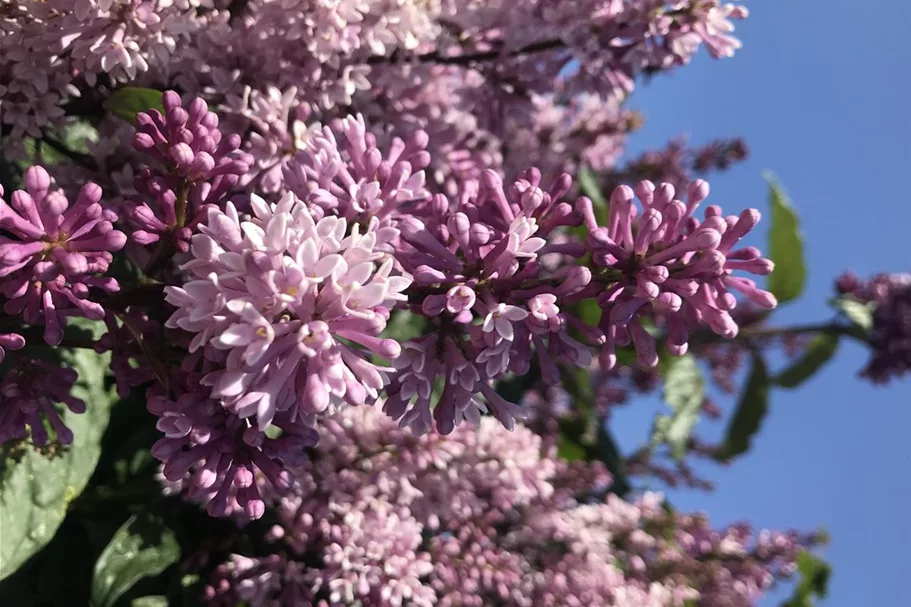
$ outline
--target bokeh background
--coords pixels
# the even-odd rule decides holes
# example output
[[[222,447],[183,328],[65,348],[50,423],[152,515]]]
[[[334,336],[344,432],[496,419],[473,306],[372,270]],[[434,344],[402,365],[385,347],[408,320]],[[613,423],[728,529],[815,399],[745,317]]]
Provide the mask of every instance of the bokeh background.
[[[750,2],[751,17],[736,29],[744,46],[732,60],[713,61],[701,54],[691,67],[640,86],[629,103],[646,114],[645,128],[631,137],[627,157],[662,146],[671,134],[688,135],[690,143],[701,144],[717,137],[744,136],[752,152],[748,161],[712,178],[712,202],[726,207],[767,207],[763,169],[772,169],[788,192],[802,220],[809,271],[808,287],[800,301],[786,305],[775,315],[778,322],[790,324],[825,319],[834,278],[845,268],[860,273],[911,271],[911,47],[908,42],[911,5],[907,0],[851,0]],[[671,490],[668,497],[682,509],[706,509],[718,523],[745,519],[764,527],[827,528],[832,539],[823,556],[835,567],[826,607],[895,606],[911,604],[907,590],[911,549],[911,383],[905,381],[878,388],[855,378],[867,358],[863,349],[844,339],[834,360],[800,390],[772,392],[770,412],[751,452],[729,468],[698,467],[719,486],[713,494]],[[628,451],[645,441],[655,408],[636,406],[617,410],[611,428]],[[707,436],[720,435],[724,425],[703,420],[698,429]],[[761,605],[778,605],[789,593],[780,591],[769,595]]]

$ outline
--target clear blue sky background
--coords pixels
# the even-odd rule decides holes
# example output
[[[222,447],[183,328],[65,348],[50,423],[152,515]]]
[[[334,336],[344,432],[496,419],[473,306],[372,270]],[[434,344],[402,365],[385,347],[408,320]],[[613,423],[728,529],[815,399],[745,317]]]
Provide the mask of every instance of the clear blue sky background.
[[[713,61],[703,56],[687,67],[639,87],[629,104],[646,112],[647,126],[632,137],[629,155],[662,145],[671,135],[688,134],[693,144],[719,137],[744,135],[752,151],[749,161],[712,180],[712,201],[733,212],[750,205],[767,210],[763,168],[773,170],[789,192],[803,222],[810,272],[808,288],[802,299],[779,310],[777,322],[790,323],[825,319],[833,278],[846,267],[865,275],[879,271],[911,271],[911,198],[907,191],[911,162],[911,51],[908,40],[911,6],[908,0],[748,1],[752,16],[737,31],[745,46],[733,59]],[[719,484],[714,494],[680,491],[668,494],[680,509],[706,509],[717,524],[746,519],[765,527],[827,528],[833,539],[824,556],[835,566],[827,607],[897,607],[911,604],[908,589],[911,559],[911,380],[876,388],[855,378],[867,357],[860,347],[843,342],[836,360],[799,391],[774,391],[770,412],[751,453],[728,468],[707,467],[708,476]],[[635,447],[646,437],[654,409],[635,405],[619,412],[613,426],[625,448]],[[702,421],[699,429],[710,436],[719,434],[718,424]],[[762,605],[777,605],[786,593],[776,592]]]

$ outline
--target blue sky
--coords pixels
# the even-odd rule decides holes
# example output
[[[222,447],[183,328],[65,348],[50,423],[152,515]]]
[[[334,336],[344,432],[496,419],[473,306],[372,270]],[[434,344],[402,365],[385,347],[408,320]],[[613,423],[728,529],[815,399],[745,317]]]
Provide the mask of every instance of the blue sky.
[[[646,113],[646,127],[632,137],[629,154],[661,146],[669,137],[686,133],[694,144],[718,137],[745,136],[752,152],[749,161],[713,179],[711,201],[734,213],[749,205],[767,210],[763,168],[775,171],[801,215],[810,270],[809,285],[802,299],[779,310],[776,322],[791,323],[825,319],[833,277],[848,267],[863,275],[879,271],[911,271],[911,197],[905,192],[911,161],[911,49],[906,38],[911,6],[908,0],[748,2],[752,17],[737,28],[745,47],[732,59],[715,62],[703,56],[690,66],[639,87],[630,104]],[[843,342],[835,361],[798,391],[774,391],[769,414],[751,453],[728,468],[706,468],[719,487],[714,493],[672,492],[670,497],[680,509],[705,509],[718,524],[746,519],[765,527],[827,528],[833,539],[824,556],[835,566],[827,607],[887,606],[906,604],[911,542],[911,379],[876,388],[855,378],[867,355],[860,347]],[[654,410],[645,405],[619,411],[613,425],[624,447],[637,446],[647,434]],[[717,435],[719,425],[702,421],[699,429]],[[762,605],[777,605],[784,593],[775,593]]]

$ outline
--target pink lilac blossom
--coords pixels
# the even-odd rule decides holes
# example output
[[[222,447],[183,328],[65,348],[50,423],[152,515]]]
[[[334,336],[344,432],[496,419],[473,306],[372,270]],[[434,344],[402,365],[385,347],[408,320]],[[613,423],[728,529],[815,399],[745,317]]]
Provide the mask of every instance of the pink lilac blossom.
[[[399,224],[405,244],[395,257],[415,278],[414,297],[408,300],[436,326],[431,334],[405,343],[383,406],[389,415],[422,434],[435,425],[440,432],[449,433],[464,419],[476,424],[481,412],[489,412],[510,429],[526,412],[497,394],[491,384],[511,372],[525,374],[535,358],[542,368],[542,376],[552,384],[559,380],[558,364],[587,365],[591,359],[590,351],[569,334],[572,325],[594,344],[602,338],[598,332],[562,310],[556,300],[580,292],[592,277],[587,268],[569,266],[551,277],[543,278],[537,255],[548,250],[545,239],[552,230],[577,221],[568,203],[559,200],[572,184],[568,175],[562,175],[546,190],[538,170],[530,169],[507,189],[496,172],[484,171],[479,184],[466,186],[454,201],[437,194],[429,205],[423,221],[414,216],[404,218]],[[550,245],[550,250],[574,251],[573,245]],[[434,396],[434,384],[441,379],[443,392]]]
[[[46,0],[31,2],[4,0],[0,2],[0,95],[3,99],[0,124],[11,126],[14,143],[24,134],[40,138],[42,129],[62,125],[65,101],[81,97],[83,87],[95,87],[100,78],[121,82],[131,82],[146,73],[166,66],[179,45],[188,42],[190,34],[197,29],[197,10],[212,5],[208,1],[166,0]]]
[[[222,138],[218,117],[201,98],[196,98],[184,108],[179,96],[173,90],[162,94],[164,114],[156,110],[137,113],[137,130],[132,144],[153,165],[140,171],[135,184],[136,194],[125,215],[134,229],[130,238],[139,245],[158,243],[164,238],[182,252],[189,250],[189,239],[197,224],[205,218],[207,210],[223,204],[245,173],[249,170],[250,158],[237,150],[241,140],[237,134]]]
[[[424,150],[428,140],[426,133],[417,130],[407,142],[396,137],[392,140],[385,155],[378,149],[374,135],[367,131],[363,116],[350,116],[338,121],[336,129],[343,140],[340,144],[332,128],[317,126],[303,150],[294,155],[283,170],[287,188],[305,202],[317,219],[327,215],[338,216],[350,222],[357,221],[367,224],[375,219],[382,225],[389,225],[393,219],[412,210],[430,198],[425,186],[424,168],[430,163],[429,154]]]
[[[158,384],[149,389],[147,407],[158,419],[156,427],[165,435],[152,446],[152,454],[163,462],[162,475],[166,481],[180,484],[190,498],[205,504],[211,516],[236,515],[247,520],[261,518],[266,508],[259,488],[267,482],[274,492],[289,488],[291,480],[285,466],[300,464],[305,447],[315,444],[317,440],[312,418],[282,413],[273,418],[272,425],[281,431],[280,438],[271,438],[244,419],[228,411],[216,400],[209,398],[208,390],[199,387],[202,372],[193,368],[194,357],[190,357],[189,371],[173,371],[170,383],[174,399]]]
[[[177,309],[165,324],[194,334],[189,352],[205,349],[206,355],[222,365],[200,380],[225,409],[243,418],[253,417],[261,431],[268,427],[277,413],[287,411],[292,417],[322,414],[335,405],[346,403],[357,405],[376,398],[385,381],[386,369],[367,360],[369,353],[392,359],[400,353],[399,343],[378,337],[384,328],[391,305],[404,299],[403,291],[411,280],[394,272],[389,243],[399,235],[395,227],[379,227],[376,217],[364,228],[332,215],[315,220],[307,206],[290,193],[273,205],[254,195],[252,199],[253,218],[242,220],[231,202],[223,210],[212,208],[192,239],[191,259],[181,267],[191,278],[179,287],[166,287],[166,300]]]
[[[18,365],[6,372],[0,381],[0,444],[8,441],[25,439],[30,435],[34,445],[42,446],[48,443],[49,437],[44,422],[48,423],[55,433],[57,442],[66,445],[73,443],[73,433],[66,425],[55,407],[55,403],[62,403],[73,413],[80,414],[85,412],[87,404],[69,393],[79,376],[74,369],[60,367],[42,360],[23,358],[18,361]]]
[[[58,345],[63,337],[63,327],[68,316],[81,316],[93,319],[102,319],[104,312],[92,289],[111,294],[120,288],[115,278],[105,276],[114,253],[124,246],[127,236],[112,225],[119,219],[114,212],[101,207],[102,188],[90,182],[83,187],[72,205],[60,190],[54,189],[50,176],[43,167],[34,166],[27,169],[24,179],[26,189],[14,191],[8,204],[0,197],[0,276],[2,283],[0,290],[6,300],[4,311],[11,315],[21,315],[25,323],[45,325],[44,338],[49,345]]]
[[[2,363],[6,354],[6,350],[21,350],[25,345],[25,338],[20,334],[12,332],[0,333],[0,363]]]
[[[774,308],[777,302],[772,294],[757,287],[754,281],[734,275],[735,270],[767,276],[774,266],[754,247],[734,248],[741,239],[757,225],[761,214],[755,209],[744,210],[739,216],[723,216],[720,208],[714,205],[707,207],[702,222],[694,216],[694,211],[709,195],[706,181],[698,180],[687,186],[687,203],[675,199],[676,189],[669,183],[639,182],[635,191],[627,186],[618,186],[611,195],[611,214],[608,227],[598,226],[589,200],[584,199],[577,205],[589,230],[587,242],[592,251],[597,275],[616,275],[616,280],[605,289],[596,291],[595,283],[585,294],[597,297],[602,310],[599,327],[608,338],[600,357],[602,368],[611,369],[616,363],[615,346],[633,343],[639,365],[654,367],[658,360],[655,340],[642,323],[643,318],[658,316],[666,326],[666,347],[672,355],[681,355],[687,351],[690,331],[702,323],[722,337],[731,338],[737,335],[738,326],[731,314],[738,303],[732,291],[740,292],[756,305],[769,309]],[[642,210],[633,204],[634,196],[639,198]]]
[[[750,607],[775,581],[791,574],[798,551],[814,543],[814,537],[791,532],[753,532],[742,524],[714,531],[703,517],[667,512],[660,494],[648,493],[628,503],[612,494],[602,501],[579,502],[585,490],[569,489],[562,479],[590,475],[555,458],[552,450],[542,450],[542,440],[524,427],[508,432],[491,419],[484,419],[477,431],[461,427],[445,438],[434,432],[419,438],[402,431],[373,408],[348,408],[326,420],[323,438],[311,458],[295,470],[296,482],[288,494],[276,497],[277,524],[265,534],[275,554],[265,557],[234,554],[214,572],[204,597],[211,605],[231,605],[243,599],[253,607],[277,605],[488,605],[619,605],[676,607],[689,599],[711,607]]]

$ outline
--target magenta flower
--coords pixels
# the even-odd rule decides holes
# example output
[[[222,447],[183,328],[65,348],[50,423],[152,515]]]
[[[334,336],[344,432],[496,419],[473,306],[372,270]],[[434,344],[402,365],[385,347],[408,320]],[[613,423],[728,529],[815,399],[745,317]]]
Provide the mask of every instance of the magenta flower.
[[[752,280],[733,275],[738,270],[764,275],[771,272],[773,264],[752,247],[732,249],[759,221],[759,212],[754,209],[745,210],[739,217],[722,217],[720,207],[709,206],[701,222],[692,214],[709,193],[708,184],[700,180],[689,184],[686,204],[676,199],[674,186],[643,181],[635,189],[643,211],[633,205],[634,191],[627,186],[620,186],[612,193],[610,222],[607,227],[598,226],[589,200],[583,199],[577,206],[589,230],[588,241],[597,270],[594,274],[610,279],[610,286],[598,292],[593,285],[586,293],[597,296],[603,311],[599,327],[608,338],[600,356],[603,369],[611,369],[616,363],[615,346],[633,343],[639,364],[652,368],[658,361],[655,340],[640,321],[645,318],[657,318],[666,325],[666,347],[671,354],[681,355],[687,351],[690,330],[704,324],[717,334],[730,339],[737,334],[738,326],[729,312],[738,304],[731,290],[739,291],[754,303],[771,309],[777,304],[773,295],[758,288]]]
[[[16,333],[0,333],[0,363],[2,363],[5,357],[5,350],[18,350],[24,347],[25,343],[26,343],[24,337]]]
[[[67,445],[73,443],[73,433],[65,424],[55,407],[55,403],[63,403],[73,413],[80,414],[85,412],[86,404],[69,393],[78,378],[76,370],[58,366],[41,360],[23,359],[17,367],[7,372],[0,382],[0,444],[12,440],[20,440],[28,437],[30,428],[33,443],[40,446],[47,444],[49,438],[44,423],[45,419],[56,434],[56,439],[60,444]]]
[[[189,249],[189,238],[198,223],[205,219],[209,205],[221,205],[250,167],[251,157],[238,151],[240,136],[234,135],[224,138],[218,127],[219,119],[201,98],[195,98],[184,110],[179,96],[173,91],[166,91],[162,97],[165,114],[152,110],[137,114],[137,132],[133,140],[133,147],[147,156],[153,166],[142,170],[136,180],[135,188],[139,194],[133,200],[126,217],[135,228],[131,236],[132,240],[142,245],[152,244],[167,236],[172,237],[178,249],[185,252]]]
[[[559,382],[559,363],[587,366],[592,359],[589,350],[568,334],[570,325],[578,329],[590,341],[597,343],[604,337],[560,309],[557,299],[580,292],[592,277],[586,268],[569,266],[554,274],[545,271],[537,257],[548,250],[545,239],[554,229],[577,221],[569,204],[558,200],[570,187],[570,178],[563,174],[548,191],[542,188],[540,172],[531,168],[507,189],[496,173],[485,171],[479,184],[468,184],[454,202],[437,195],[424,210],[423,221],[414,216],[403,217],[398,223],[404,241],[395,258],[414,276],[416,298],[421,312],[435,323],[435,332],[405,344],[383,406],[389,415],[422,434],[435,425],[439,432],[450,433],[464,419],[476,424],[482,412],[489,412],[510,429],[525,413],[521,407],[502,398],[491,385],[511,372],[521,374],[527,372],[536,356],[546,382]],[[582,254],[584,249],[556,245],[552,251]],[[434,386],[439,378],[444,385],[434,404]]]
[[[313,129],[312,134],[304,149],[296,154],[284,169],[286,185],[319,216],[331,214],[347,219],[367,222],[372,217],[377,217],[385,223],[393,216],[404,212],[429,199],[423,169],[430,163],[430,155],[425,151],[428,141],[427,134],[419,130],[406,142],[394,138],[385,157],[377,147],[374,135],[367,132],[363,116],[347,116],[338,123],[338,134],[344,138],[341,146],[331,128]]]
[[[127,237],[112,226],[118,217],[113,211],[103,210],[100,204],[101,188],[93,183],[85,184],[72,206],[62,192],[53,189],[50,177],[44,168],[35,165],[25,172],[26,189],[13,192],[9,205],[0,198],[0,230],[8,235],[0,234],[0,291],[7,300],[4,309],[8,314],[21,314],[26,323],[45,324],[45,341],[52,345],[59,344],[63,336],[62,327],[67,316],[82,316],[99,320],[105,315],[102,306],[91,299],[93,287],[108,293],[117,291],[120,287],[115,279],[103,276],[113,258],[112,253],[122,249]]]

